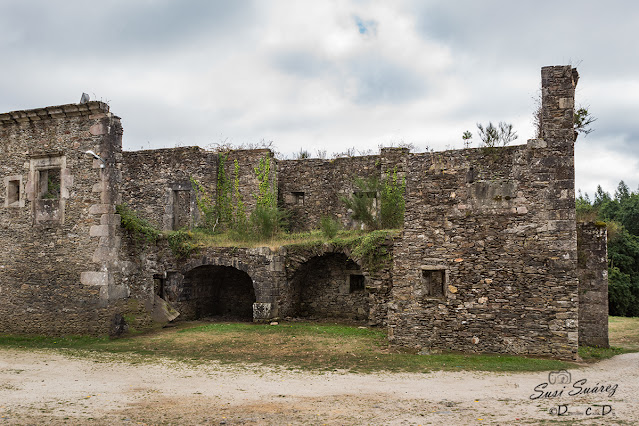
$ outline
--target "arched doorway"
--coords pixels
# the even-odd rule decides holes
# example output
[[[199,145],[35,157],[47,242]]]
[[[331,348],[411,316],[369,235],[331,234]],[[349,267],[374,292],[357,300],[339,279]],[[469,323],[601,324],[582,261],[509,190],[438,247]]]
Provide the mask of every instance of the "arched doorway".
[[[190,270],[184,275],[182,305],[188,305],[191,316],[195,319],[218,316],[228,318],[244,320],[253,320],[253,304],[256,300],[252,279],[247,273],[230,266],[214,265],[203,265]]]
[[[331,253],[312,258],[300,266],[291,279],[291,286],[294,316],[310,318],[340,318],[358,320],[367,320],[369,315],[369,294],[366,288],[365,278],[359,266],[345,255],[341,253]]]

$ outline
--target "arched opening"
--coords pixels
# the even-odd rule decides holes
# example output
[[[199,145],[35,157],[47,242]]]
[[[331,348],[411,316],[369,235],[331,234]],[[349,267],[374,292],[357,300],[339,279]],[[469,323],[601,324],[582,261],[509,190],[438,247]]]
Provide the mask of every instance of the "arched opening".
[[[291,286],[294,316],[309,318],[340,318],[356,320],[367,320],[369,315],[369,294],[366,288],[366,280],[359,266],[342,253],[331,253],[312,258],[300,266],[291,279]]]
[[[195,267],[184,275],[181,306],[185,314],[184,319],[192,318],[197,319],[209,317],[220,317],[244,320],[253,320],[253,304],[256,300],[252,279],[247,273],[230,266],[210,265]]]

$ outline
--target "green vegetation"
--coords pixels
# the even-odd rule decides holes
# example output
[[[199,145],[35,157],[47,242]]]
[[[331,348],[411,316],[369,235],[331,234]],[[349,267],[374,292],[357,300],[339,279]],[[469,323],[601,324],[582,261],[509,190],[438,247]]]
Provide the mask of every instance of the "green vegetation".
[[[180,259],[187,258],[197,250],[198,246],[194,241],[194,235],[192,232],[183,230],[168,232],[166,236],[169,246],[176,257]]]
[[[582,134],[586,136],[595,130],[591,126],[592,123],[598,119],[591,115],[589,111],[589,107],[580,106],[574,113],[574,129],[576,134]]]
[[[207,189],[194,178],[190,177],[190,181],[196,196],[196,204],[201,214],[201,227],[211,232],[215,232],[215,229],[219,221],[218,216],[219,216],[212,197]]]
[[[405,200],[404,196],[406,188],[405,178],[398,176],[397,166],[391,171],[387,172],[380,188],[380,227],[383,229],[391,229],[403,227],[405,207]]]
[[[0,335],[0,346],[6,347],[32,349],[58,349],[72,355],[98,357],[107,354],[116,354],[118,360],[126,359],[131,362],[152,361],[159,357],[199,363],[213,361],[235,364],[256,363],[269,366],[316,371],[339,370],[358,372],[392,371],[425,372],[434,370],[511,371],[535,371],[573,368],[575,364],[554,360],[501,355],[475,355],[459,354],[419,355],[389,348],[383,332],[377,329],[325,323],[291,322],[274,326],[245,323],[185,323],[170,329],[165,329],[135,336],[116,339],[85,337],[23,337]]]
[[[478,133],[480,139],[483,147],[492,148],[499,146],[505,146],[518,138],[517,133],[512,130],[513,128],[512,124],[510,124],[503,122],[499,122],[498,126],[496,127],[490,122],[485,128],[479,123],[477,123]]]
[[[596,221],[607,226],[608,233],[608,266],[609,294],[609,310],[611,315],[622,316],[639,316],[639,191],[635,192],[630,191],[627,185],[621,180],[613,198],[599,186],[592,202],[586,193],[585,197],[580,193],[576,200],[577,221]]]
[[[261,158],[258,165],[253,170],[258,181],[258,193],[252,195],[255,199],[256,207],[247,218],[246,206],[240,188],[240,164],[236,158],[233,162],[231,178],[227,175],[226,166],[228,159],[229,151],[218,153],[218,168],[215,201],[208,190],[199,182],[195,178],[190,178],[197,197],[197,205],[203,219],[198,227],[200,232],[206,234],[225,234],[228,238],[237,242],[267,242],[277,237],[285,229],[287,214],[277,207],[277,195],[275,189],[276,176],[272,167],[271,159],[268,155]]]
[[[340,224],[334,219],[330,217],[326,216],[322,216],[320,220],[320,228],[324,237],[330,239],[334,238],[337,234],[340,228]]]
[[[131,210],[126,204],[116,205],[116,213],[120,215],[121,219],[121,226],[128,231],[132,238],[138,243],[155,243],[160,237],[162,233],[154,225],[138,216],[135,211]]]
[[[405,193],[406,185],[405,178],[399,178],[396,166],[392,171],[388,171],[381,182],[375,176],[364,179],[359,177],[355,179],[354,186],[358,189],[349,197],[340,197],[341,201],[345,204],[347,208],[353,211],[352,218],[363,223],[367,230],[400,228],[403,224],[405,208]],[[376,201],[379,193],[379,207]]]
[[[630,352],[635,352],[639,351],[639,318],[618,317],[610,316],[609,319],[609,342],[611,346],[618,347]]]
[[[472,133],[469,131],[464,131],[464,133],[462,135],[462,139],[464,144],[464,148],[470,148],[470,147],[472,143]]]

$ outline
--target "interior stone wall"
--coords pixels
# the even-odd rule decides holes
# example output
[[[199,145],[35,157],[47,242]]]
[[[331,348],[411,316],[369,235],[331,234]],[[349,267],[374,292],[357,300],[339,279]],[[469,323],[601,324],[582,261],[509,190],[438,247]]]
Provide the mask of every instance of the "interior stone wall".
[[[289,284],[295,304],[296,312],[292,315],[298,317],[323,318],[344,318],[358,320],[368,320],[369,304],[369,296],[364,284],[366,279],[358,265],[341,253],[332,253],[310,259],[296,271]],[[361,280],[361,288],[357,286],[356,280]]]
[[[196,194],[190,180],[195,179],[214,200],[216,193],[216,174],[218,157],[216,153],[206,151],[198,147],[181,147],[177,148],[123,152],[123,167],[126,172],[123,177],[122,201],[141,217],[151,222],[160,229],[171,230],[180,226],[174,227],[176,214],[184,216],[183,222],[189,222],[187,228],[197,225],[199,220],[199,211],[196,204]]]

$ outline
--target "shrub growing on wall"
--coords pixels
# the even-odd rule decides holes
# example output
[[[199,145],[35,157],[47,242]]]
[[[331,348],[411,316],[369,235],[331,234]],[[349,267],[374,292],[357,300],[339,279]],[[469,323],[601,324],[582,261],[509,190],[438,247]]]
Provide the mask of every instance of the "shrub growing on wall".
[[[405,207],[405,190],[406,186],[405,179],[398,176],[397,167],[392,171],[388,171],[381,182],[375,176],[367,179],[356,178],[353,185],[358,189],[349,197],[340,197],[341,201],[353,212],[352,218],[363,223],[368,230],[400,228],[403,224]],[[374,201],[379,198],[379,207]]]
[[[397,167],[395,167],[392,172],[388,171],[381,185],[380,198],[380,214],[381,228],[386,229],[392,229],[402,227],[404,219],[405,201],[404,197],[406,185],[405,179],[398,177]]]

